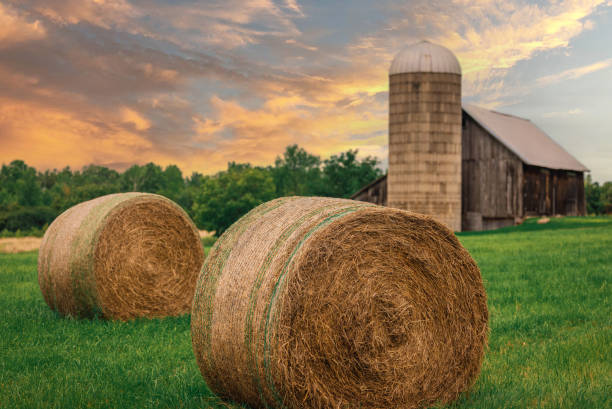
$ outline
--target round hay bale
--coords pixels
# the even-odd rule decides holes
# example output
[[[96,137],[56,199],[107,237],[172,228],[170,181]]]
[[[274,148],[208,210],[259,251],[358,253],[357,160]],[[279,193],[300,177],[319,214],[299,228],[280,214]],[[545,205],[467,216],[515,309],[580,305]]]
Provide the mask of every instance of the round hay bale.
[[[49,227],[43,238],[38,257],[38,276],[40,289],[47,304],[61,314],[77,317],[87,317],[100,316],[111,319],[127,320],[138,317],[159,317],[180,315],[190,310],[198,274],[203,262],[204,254],[198,231],[189,217],[180,207],[170,200],[158,195],[139,193],[124,193],[104,196],[78,204],[61,214]]]
[[[192,342],[198,365],[210,389],[223,398],[248,404],[254,408],[415,408],[453,400],[472,385],[479,372],[488,333],[488,313],[484,288],[478,267],[450,230],[428,216],[344,199],[292,197],[278,199],[261,205],[243,217],[222,235],[209,254],[197,284],[192,311]]]

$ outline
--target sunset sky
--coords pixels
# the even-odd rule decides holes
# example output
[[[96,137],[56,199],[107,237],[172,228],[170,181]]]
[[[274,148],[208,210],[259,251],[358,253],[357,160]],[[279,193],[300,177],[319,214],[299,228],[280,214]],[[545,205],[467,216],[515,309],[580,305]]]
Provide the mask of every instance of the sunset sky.
[[[596,181],[612,180],[612,0],[491,1],[487,0],[360,1],[238,0],[208,1],[83,0],[3,0],[0,4],[0,164],[19,158],[38,169],[76,167],[94,163],[122,170],[135,163],[177,164],[187,175],[194,171],[209,174],[225,168],[228,161],[267,165],[291,143],[324,157],[356,147],[361,154],[387,159],[388,69],[395,52],[423,38],[441,44],[455,52],[463,68],[463,101],[531,119],[590,169]]]

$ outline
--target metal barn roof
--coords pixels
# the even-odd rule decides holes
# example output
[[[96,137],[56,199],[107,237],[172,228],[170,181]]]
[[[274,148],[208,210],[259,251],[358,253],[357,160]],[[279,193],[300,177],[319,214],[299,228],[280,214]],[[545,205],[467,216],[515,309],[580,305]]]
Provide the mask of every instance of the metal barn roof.
[[[582,172],[589,171],[586,167],[565,150],[556,142],[529,120],[493,111],[467,104],[462,104],[463,110],[495,138],[519,157],[525,164],[553,169],[573,170]]]
[[[422,41],[405,48],[398,53],[393,60],[390,68],[389,75],[402,73],[421,72],[448,73],[461,75],[461,68],[457,59],[453,53],[445,47],[431,43],[427,41]]]

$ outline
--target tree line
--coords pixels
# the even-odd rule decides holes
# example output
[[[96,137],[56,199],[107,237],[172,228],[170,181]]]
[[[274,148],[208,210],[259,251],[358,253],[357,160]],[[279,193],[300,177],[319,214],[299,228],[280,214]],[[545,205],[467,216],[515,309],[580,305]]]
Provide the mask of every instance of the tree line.
[[[591,175],[587,175],[585,182],[585,191],[587,210],[587,214],[612,214],[612,181],[605,182],[600,185],[598,182],[592,182]]]
[[[157,164],[135,165],[122,172],[96,165],[86,166],[80,170],[69,169],[39,171],[18,159],[0,169],[0,236],[27,235],[42,235],[49,224],[63,211],[81,202],[107,194],[134,191],[161,194],[180,204],[200,228],[220,234],[241,216],[257,205],[277,197],[296,195],[311,196],[349,197],[359,189],[382,175],[379,159],[369,156],[362,159],[357,158],[358,150],[350,150],[323,160],[296,145],[287,146],[282,155],[277,157],[274,164],[264,167],[243,163],[230,162],[225,170],[212,175],[205,175],[195,172],[185,177],[175,164],[163,168]],[[597,183],[588,175],[585,181],[585,190],[588,214],[612,214],[612,182]]]
[[[63,211],[81,202],[107,194],[134,191],[161,194],[180,204],[200,228],[220,234],[236,220],[255,206],[277,197],[296,195],[311,196],[349,197],[360,188],[383,175],[378,158],[369,156],[361,159],[357,157],[358,150],[350,150],[323,160],[296,145],[291,145],[276,159],[274,164],[264,167],[243,163],[230,162],[225,170],[213,175],[205,175],[195,172],[186,178],[175,164],[163,168],[157,164],[135,165],[122,172],[98,165],[90,165],[78,170],[73,170],[69,167],[59,170],[38,171],[21,160],[16,160],[7,165],[3,164],[0,173],[0,235],[42,235],[47,226]]]

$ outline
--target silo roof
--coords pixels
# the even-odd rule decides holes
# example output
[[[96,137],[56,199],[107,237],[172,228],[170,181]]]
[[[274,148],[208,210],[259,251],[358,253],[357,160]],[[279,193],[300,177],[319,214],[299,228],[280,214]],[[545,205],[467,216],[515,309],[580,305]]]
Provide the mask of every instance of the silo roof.
[[[411,45],[403,49],[396,55],[391,64],[389,75],[404,73],[419,72],[448,73],[461,75],[461,67],[455,55],[448,49],[442,46],[431,43],[427,41],[421,41],[421,42]]]
[[[589,170],[581,163],[550,137],[529,120],[518,117],[489,110],[469,104],[462,104],[463,110],[489,133],[521,159],[525,164],[552,169],[570,170],[584,172]]]

